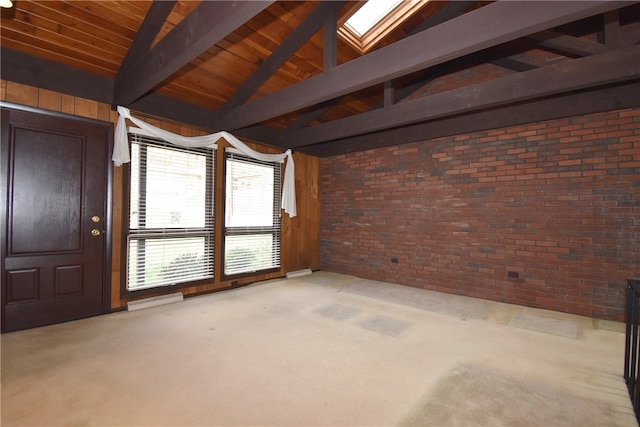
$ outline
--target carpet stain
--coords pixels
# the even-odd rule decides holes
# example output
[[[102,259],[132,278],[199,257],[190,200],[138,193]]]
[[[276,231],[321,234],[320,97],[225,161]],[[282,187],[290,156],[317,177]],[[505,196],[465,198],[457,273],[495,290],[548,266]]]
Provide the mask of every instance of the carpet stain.
[[[395,336],[401,335],[405,330],[411,326],[411,324],[400,320],[385,316],[378,315],[374,316],[371,316],[357,323],[366,329],[386,335]]]
[[[404,426],[496,426],[611,426],[612,414],[611,404],[583,398],[549,386],[544,384],[517,380],[482,366],[474,366],[460,365],[455,368],[424,395],[397,425]]]
[[[377,299],[383,301],[432,312],[457,317],[464,320],[469,319],[486,319],[490,313],[491,305],[486,301],[472,298],[425,290],[425,289],[402,286],[390,287],[380,282],[363,279],[349,283],[344,286],[344,291],[349,293]]]
[[[359,314],[361,311],[355,308],[348,306],[340,304],[329,304],[331,305],[324,306],[316,310],[316,314],[317,313],[324,317],[330,318],[336,320],[346,320]]]

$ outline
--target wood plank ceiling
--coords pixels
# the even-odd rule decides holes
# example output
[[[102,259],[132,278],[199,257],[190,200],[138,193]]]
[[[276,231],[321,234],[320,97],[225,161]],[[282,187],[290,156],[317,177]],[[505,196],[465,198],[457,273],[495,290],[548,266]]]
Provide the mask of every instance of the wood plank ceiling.
[[[421,9],[379,42],[372,50],[363,55],[337,35],[336,30],[359,3],[354,1],[146,1],[14,0],[14,8],[2,10],[0,41],[3,78],[131,108],[136,111],[196,125],[210,131],[228,130],[242,137],[319,156],[328,156],[458,133],[617,108],[640,106],[640,4],[630,1],[425,1]]]

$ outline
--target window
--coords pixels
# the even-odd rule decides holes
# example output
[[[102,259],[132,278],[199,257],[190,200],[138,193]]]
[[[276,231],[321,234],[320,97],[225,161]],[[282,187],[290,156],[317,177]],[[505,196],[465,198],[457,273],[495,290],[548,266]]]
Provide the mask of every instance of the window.
[[[224,242],[224,272],[225,276],[280,268],[280,206],[281,164],[255,160],[229,149],[226,152],[226,186]]]
[[[214,278],[214,216],[213,201],[214,159],[215,149],[188,149],[176,147],[155,138],[131,132],[131,165],[129,223],[127,246],[128,261],[126,287],[132,291]]]
[[[428,0],[367,0],[356,5],[352,13],[348,14],[338,29],[338,34],[361,53],[366,53],[388,34],[427,4]]]
[[[404,0],[368,0],[345,22],[345,26],[349,28],[354,33],[359,37],[364,36],[373,26],[379,22],[401,3]]]

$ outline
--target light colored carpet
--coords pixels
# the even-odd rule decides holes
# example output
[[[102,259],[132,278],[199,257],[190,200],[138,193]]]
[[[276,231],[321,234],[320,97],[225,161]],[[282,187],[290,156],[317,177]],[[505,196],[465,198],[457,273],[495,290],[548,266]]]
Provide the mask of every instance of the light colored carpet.
[[[459,365],[437,383],[417,404],[401,425],[440,426],[444,425],[457,426],[516,426],[520,425],[541,426],[575,425],[580,426],[606,426],[612,417],[612,409],[610,404],[583,397],[575,396],[561,388],[530,378],[506,377],[499,371],[487,370],[485,366]],[[464,402],[464,409],[460,410],[460,402]]]
[[[568,319],[556,318],[527,313],[526,310],[515,314],[509,323],[509,326],[521,328],[575,339],[578,337],[580,329],[580,325],[577,321]]]
[[[178,303],[132,312],[126,312],[2,335],[2,426],[164,426],[389,426],[394,425],[461,426],[637,426],[622,376],[624,335],[619,324],[414,289],[320,271],[308,276],[264,282],[231,291],[187,299]],[[575,336],[561,336],[568,324],[575,325]],[[535,331],[525,326],[537,323],[544,326]]]

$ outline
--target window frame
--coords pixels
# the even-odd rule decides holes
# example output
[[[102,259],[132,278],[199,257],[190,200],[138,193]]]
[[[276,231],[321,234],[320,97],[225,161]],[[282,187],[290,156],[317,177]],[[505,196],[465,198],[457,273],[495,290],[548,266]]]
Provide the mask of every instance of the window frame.
[[[221,268],[220,275],[222,281],[234,280],[241,278],[280,272],[282,269],[282,217],[281,210],[282,168],[282,162],[277,161],[273,162],[257,160],[241,153],[237,150],[229,147],[224,150],[222,157],[223,167],[222,182],[222,219],[220,220],[221,226],[220,264]],[[273,207],[274,221],[277,216],[277,224],[269,227],[258,226],[252,227],[227,227],[226,221],[227,203],[227,183],[228,173],[227,162],[230,154],[250,163],[263,165],[278,166],[279,170],[274,175],[274,203]],[[229,235],[233,236],[242,235],[255,235],[258,234],[272,234],[278,243],[278,266],[253,271],[228,274],[225,271],[226,245],[226,237]],[[230,228],[235,229],[229,234]]]
[[[359,35],[350,29],[345,23],[363,6],[365,2],[358,2],[339,20],[337,32],[342,39],[361,54],[365,54],[374,48],[382,39],[395,30],[403,23],[410,18],[427,4],[431,0],[405,0],[398,5],[380,19],[368,30],[363,35]]]
[[[214,283],[216,279],[216,212],[215,207],[216,197],[214,193],[216,176],[217,147],[196,149],[175,146],[154,136],[148,135],[143,131],[137,132],[146,140],[144,144],[187,152],[206,153],[207,173],[205,195],[205,207],[211,209],[210,224],[203,227],[184,228],[168,229],[166,233],[169,239],[173,236],[191,236],[204,235],[209,241],[212,277],[164,285],[134,289],[128,289],[129,250],[130,222],[132,171],[132,163],[123,164],[122,175],[123,200],[122,207],[122,224],[121,259],[121,298],[128,298],[156,294],[164,294],[190,287]],[[131,132],[128,132],[128,142],[131,151],[133,142]],[[148,234],[161,234],[157,232],[150,233],[146,230],[137,234],[141,235]]]

